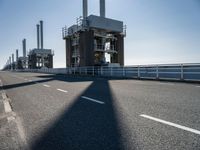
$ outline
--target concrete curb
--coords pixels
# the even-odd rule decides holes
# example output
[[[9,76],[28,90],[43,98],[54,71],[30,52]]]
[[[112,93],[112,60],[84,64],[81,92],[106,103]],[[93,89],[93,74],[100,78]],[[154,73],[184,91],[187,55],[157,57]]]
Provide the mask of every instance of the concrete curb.
[[[4,120],[4,123],[0,125],[0,139],[2,139],[0,142],[1,143],[3,143],[0,145],[0,149],[11,149],[22,150],[26,150],[30,149],[28,148],[25,136],[23,127],[20,119],[12,109],[11,102],[11,100],[7,95],[3,89],[3,85],[1,79],[0,81],[0,85],[2,100],[4,107],[5,114],[4,112],[4,114],[0,116],[0,120]]]

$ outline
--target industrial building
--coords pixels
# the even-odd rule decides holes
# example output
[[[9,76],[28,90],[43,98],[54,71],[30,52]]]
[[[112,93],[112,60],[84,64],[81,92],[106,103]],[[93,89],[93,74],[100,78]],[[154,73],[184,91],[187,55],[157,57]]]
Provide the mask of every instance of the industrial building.
[[[28,56],[28,68],[31,69],[49,68],[53,68],[53,58],[54,54],[52,50],[50,49],[44,49],[43,46],[43,21],[41,21],[39,22],[41,23],[36,25],[37,29],[37,48],[30,50]]]
[[[23,39],[22,43],[23,55],[24,56],[18,57],[19,53],[18,55],[18,50],[16,50],[16,69],[24,69],[28,68],[28,58],[26,54],[26,39]]]
[[[71,67],[94,66],[124,66],[124,38],[126,35],[126,29],[122,21],[114,20],[115,19],[106,18],[105,14],[105,0],[100,0],[100,16],[92,15],[88,15],[88,0],[83,0],[83,17],[77,18],[77,23],[68,28],[64,27],[62,32],[63,34],[63,38],[66,44],[66,67]]]

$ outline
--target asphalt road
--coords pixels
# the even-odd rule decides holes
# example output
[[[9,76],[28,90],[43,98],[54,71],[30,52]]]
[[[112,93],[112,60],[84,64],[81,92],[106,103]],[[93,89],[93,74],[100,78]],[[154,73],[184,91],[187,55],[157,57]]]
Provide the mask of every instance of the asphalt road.
[[[28,149],[39,150],[57,150],[61,149],[90,150],[132,150],[136,149],[143,150],[163,150],[167,149],[188,150],[200,150],[200,85],[196,84],[169,82],[131,80],[111,80],[100,78],[78,77],[69,77],[61,75],[56,75],[32,73],[22,73],[0,72],[0,78],[5,86],[3,87],[11,101],[12,110],[19,118],[19,133],[25,142]]]

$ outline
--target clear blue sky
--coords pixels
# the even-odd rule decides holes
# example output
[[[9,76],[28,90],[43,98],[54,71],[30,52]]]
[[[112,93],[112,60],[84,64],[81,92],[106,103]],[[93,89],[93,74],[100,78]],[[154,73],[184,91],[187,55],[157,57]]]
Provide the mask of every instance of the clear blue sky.
[[[127,25],[127,36],[125,39],[125,64],[128,65],[151,64],[172,63],[200,63],[200,0],[106,0],[106,17],[121,20]],[[44,47],[53,49],[55,52],[54,63],[54,67],[65,67],[65,45],[61,35],[61,28],[66,25],[69,26],[75,23],[77,17],[82,15],[82,0],[0,0],[0,68],[2,68],[9,56],[18,48],[21,56],[22,54],[22,39],[27,38],[27,50],[32,49],[36,47],[36,29],[35,25],[42,19],[44,22]],[[89,14],[94,14],[99,15],[99,0],[89,0]]]

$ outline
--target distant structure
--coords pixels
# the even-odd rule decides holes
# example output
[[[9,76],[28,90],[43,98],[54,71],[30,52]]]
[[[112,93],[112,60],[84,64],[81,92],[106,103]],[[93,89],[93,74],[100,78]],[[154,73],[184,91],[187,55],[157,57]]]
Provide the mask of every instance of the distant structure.
[[[10,55],[9,60],[9,67],[10,71],[12,69],[11,65],[12,67],[11,57]]]
[[[14,70],[15,66],[14,59],[14,54],[12,54],[12,61],[11,66],[11,70]]]
[[[18,69],[18,64],[19,56],[18,49],[16,49],[16,60],[15,69]]]
[[[28,68],[28,58],[26,54],[26,39],[23,39],[22,42],[22,49],[23,55],[24,56],[18,57],[18,50],[16,50],[16,69],[24,69]]]
[[[63,38],[66,44],[66,67],[99,66],[124,66],[124,38],[126,35],[126,27],[124,26],[122,21],[115,20],[106,18],[105,7],[105,0],[100,0],[100,16],[92,15],[88,16],[88,0],[83,0],[83,17],[77,18],[77,23],[68,28],[64,27],[62,31]]]
[[[49,68],[53,68],[53,58],[54,54],[52,50],[50,49],[44,49],[43,46],[43,21],[41,21],[39,22],[41,23],[36,25],[37,29],[37,48],[36,48],[32,50],[31,49],[28,55],[28,68],[32,69]]]

